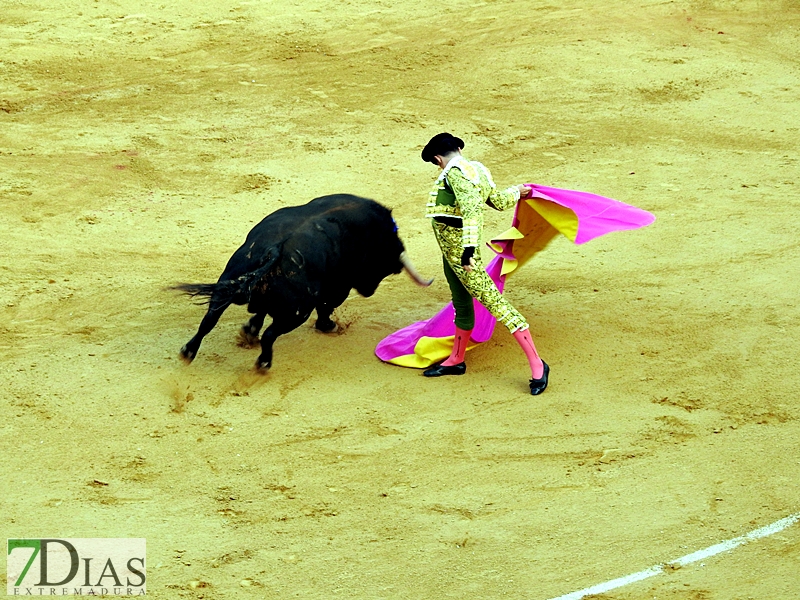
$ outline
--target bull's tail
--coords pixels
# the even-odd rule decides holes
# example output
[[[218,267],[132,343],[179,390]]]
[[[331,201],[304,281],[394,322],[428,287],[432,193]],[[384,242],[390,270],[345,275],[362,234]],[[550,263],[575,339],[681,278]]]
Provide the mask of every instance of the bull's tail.
[[[209,303],[211,298],[215,296],[221,297],[232,296],[231,292],[225,289],[228,284],[235,283],[232,281],[225,281],[214,284],[208,283],[182,283],[166,288],[169,290],[181,292],[191,297],[200,297],[205,299],[199,302],[205,304]]]
[[[251,293],[256,284],[273,268],[280,255],[280,247],[276,245],[268,250],[265,263],[257,269],[242,275],[235,279],[223,280],[216,283],[182,283],[171,286],[167,289],[181,292],[193,298],[202,298],[198,303],[203,304],[245,304],[249,301]]]

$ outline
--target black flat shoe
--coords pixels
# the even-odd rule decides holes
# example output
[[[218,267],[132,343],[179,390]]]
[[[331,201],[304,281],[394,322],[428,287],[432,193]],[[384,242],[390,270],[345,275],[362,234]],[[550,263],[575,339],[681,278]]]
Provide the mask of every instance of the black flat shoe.
[[[423,375],[427,377],[437,377],[447,375],[462,375],[466,373],[466,363],[464,362],[452,366],[436,365],[424,371]]]
[[[538,379],[531,379],[529,384],[530,386],[530,391],[531,395],[538,395],[545,391],[547,387],[548,383],[548,378],[550,369],[546,362],[542,361],[543,363],[544,371],[542,377]]]

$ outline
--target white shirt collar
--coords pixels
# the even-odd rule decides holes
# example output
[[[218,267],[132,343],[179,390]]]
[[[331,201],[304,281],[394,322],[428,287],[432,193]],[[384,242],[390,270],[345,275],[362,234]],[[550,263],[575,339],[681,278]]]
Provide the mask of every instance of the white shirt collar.
[[[462,155],[458,154],[450,160],[447,164],[443,169],[436,181],[437,183],[443,180],[450,169],[455,166],[458,162],[462,161],[466,161],[468,162],[466,158]]]

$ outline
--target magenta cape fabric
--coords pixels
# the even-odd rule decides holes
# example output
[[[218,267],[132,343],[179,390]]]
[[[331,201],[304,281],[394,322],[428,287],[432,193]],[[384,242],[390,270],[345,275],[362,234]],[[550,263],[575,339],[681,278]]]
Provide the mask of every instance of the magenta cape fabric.
[[[507,237],[493,241],[490,247],[497,255],[485,268],[502,293],[509,272],[526,261],[543,247],[556,233],[561,233],[579,245],[610,232],[642,227],[654,222],[654,215],[636,207],[605,197],[585,192],[548,187],[535,184],[526,184],[533,191],[532,198],[520,201],[515,209],[512,228],[514,240]],[[451,302],[430,319],[414,323],[386,337],[376,346],[376,354],[381,360],[404,366],[423,368],[445,358],[446,347],[451,347],[454,333],[454,310]],[[475,313],[475,326],[470,338],[473,343],[485,342],[491,338],[496,322],[494,318],[478,301],[474,301]],[[543,241],[531,244],[524,241],[526,236],[536,237]],[[511,261],[511,267],[504,268],[505,261]]]
[[[639,228],[651,224],[655,219],[654,215],[642,209],[608,198],[587,192],[562,189],[532,184],[525,184],[534,191],[534,196],[556,203],[573,211],[578,219],[578,230],[577,237],[572,241],[579,245],[611,232]],[[515,213],[515,222],[517,219],[518,207]]]

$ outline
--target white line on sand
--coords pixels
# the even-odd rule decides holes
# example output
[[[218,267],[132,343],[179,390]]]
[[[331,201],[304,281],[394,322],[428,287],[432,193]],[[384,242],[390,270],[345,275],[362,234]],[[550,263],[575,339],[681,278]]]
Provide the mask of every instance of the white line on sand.
[[[578,600],[592,594],[599,594],[661,574],[667,568],[672,565],[681,567],[716,555],[733,549],[750,541],[770,536],[783,530],[800,521],[800,511],[764,527],[757,529],[746,534],[711,546],[660,565],[656,565],[644,570],[555,598],[550,600]]]

